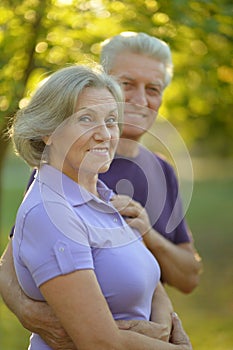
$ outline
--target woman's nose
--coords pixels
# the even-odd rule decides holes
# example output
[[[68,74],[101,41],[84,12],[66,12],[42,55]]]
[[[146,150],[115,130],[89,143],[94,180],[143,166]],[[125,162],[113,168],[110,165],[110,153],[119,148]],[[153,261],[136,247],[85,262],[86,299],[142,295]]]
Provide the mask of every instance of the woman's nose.
[[[94,138],[97,140],[109,140],[111,137],[110,131],[106,124],[100,124],[96,126],[94,130]]]

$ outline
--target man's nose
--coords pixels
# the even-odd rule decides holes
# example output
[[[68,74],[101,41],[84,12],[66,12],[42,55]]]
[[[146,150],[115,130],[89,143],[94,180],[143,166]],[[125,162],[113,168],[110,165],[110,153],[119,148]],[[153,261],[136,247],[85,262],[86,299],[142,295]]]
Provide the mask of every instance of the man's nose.
[[[147,106],[148,104],[146,92],[144,87],[142,86],[140,87],[138,87],[132,91],[131,97],[129,102],[143,106]]]

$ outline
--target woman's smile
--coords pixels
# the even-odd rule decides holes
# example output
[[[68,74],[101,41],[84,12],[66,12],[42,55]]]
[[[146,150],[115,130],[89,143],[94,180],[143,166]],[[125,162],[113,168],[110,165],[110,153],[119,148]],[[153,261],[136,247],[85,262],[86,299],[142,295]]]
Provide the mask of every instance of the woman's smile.
[[[77,181],[77,174],[89,174],[95,175],[101,172],[107,171],[114,156],[119,138],[118,115],[118,111],[117,104],[112,94],[106,89],[89,87],[84,89],[78,98],[75,114],[56,132],[51,137],[52,142],[50,148],[50,164],[59,169],[74,180]]]
[[[89,152],[100,155],[105,155],[103,156],[109,155],[109,147],[93,147],[95,148],[91,148],[90,147]]]

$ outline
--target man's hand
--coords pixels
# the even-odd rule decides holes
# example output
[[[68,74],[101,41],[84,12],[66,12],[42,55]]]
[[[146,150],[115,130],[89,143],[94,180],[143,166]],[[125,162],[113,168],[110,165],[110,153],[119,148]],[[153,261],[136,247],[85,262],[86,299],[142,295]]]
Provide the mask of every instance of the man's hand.
[[[172,313],[172,319],[173,327],[170,339],[170,343],[171,343],[175,345],[179,345],[179,349],[186,350],[192,350],[192,346],[189,339],[182,326],[182,324],[180,320],[176,314],[174,313]]]
[[[140,232],[142,236],[146,233],[148,232],[151,227],[149,217],[146,211],[139,202],[136,201],[126,195],[115,195],[112,199],[111,201],[114,206],[120,213],[125,219],[129,226],[130,226],[136,229]]]
[[[34,301],[30,299],[25,296],[24,302],[21,305],[21,310],[19,319],[22,325],[31,332],[39,334],[42,339],[54,350],[75,350],[76,348],[70,338],[61,325],[59,321],[53,312],[51,308],[46,302],[42,302]]]
[[[150,321],[138,320],[117,320],[116,322],[119,329],[133,331],[144,335],[153,338],[159,339],[165,341],[168,339],[170,334],[167,326],[156,323]]]

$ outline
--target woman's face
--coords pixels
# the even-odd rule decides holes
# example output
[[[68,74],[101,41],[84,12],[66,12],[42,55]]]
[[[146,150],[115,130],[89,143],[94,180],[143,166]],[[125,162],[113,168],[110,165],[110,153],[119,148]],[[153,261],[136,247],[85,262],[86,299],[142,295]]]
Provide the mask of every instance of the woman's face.
[[[110,91],[104,88],[98,88],[86,87],[79,96],[76,108],[76,113],[69,118],[65,120],[63,124],[56,129],[49,139],[49,163],[53,166],[57,168],[76,181],[80,174],[95,174],[107,171],[110,165],[115,153],[119,137],[118,116],[117,104],[113,96]]]

